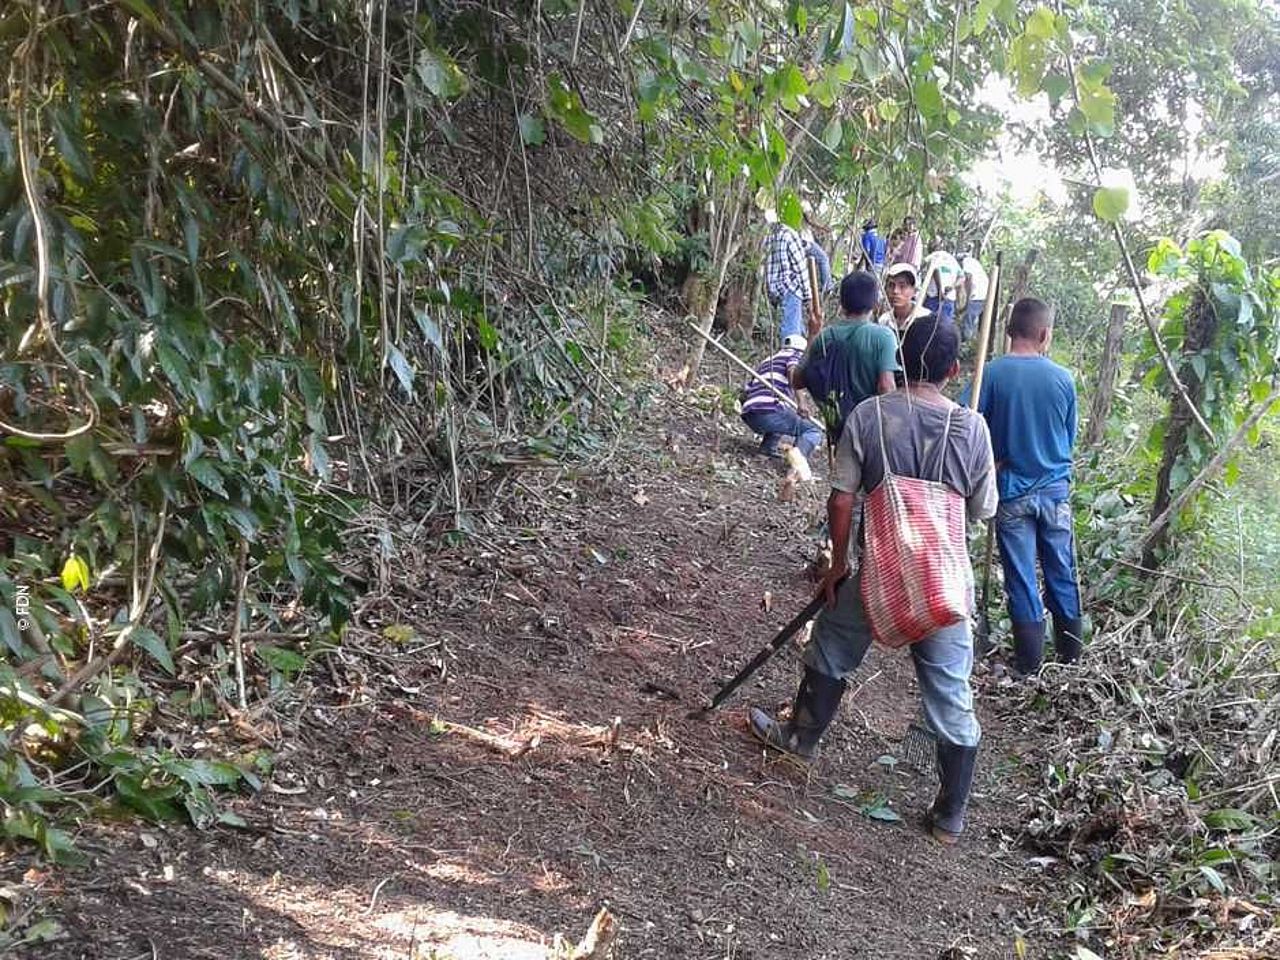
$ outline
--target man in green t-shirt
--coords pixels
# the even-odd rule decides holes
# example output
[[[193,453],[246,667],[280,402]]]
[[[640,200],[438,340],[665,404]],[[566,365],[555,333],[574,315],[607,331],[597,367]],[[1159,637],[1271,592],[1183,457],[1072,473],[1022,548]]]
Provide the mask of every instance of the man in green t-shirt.
[[[895,390],[894,373],[901,369],[897,359],[898,341],[892,330],[874,323],[872,317],[879,291],[875,275],[858,270],[845,276],[840,286],[841,320],[823,329],[791,372],[791,383],[798,389],[806,389],[820,406],[829,437],[837,439],[851,410],[865,399]]]

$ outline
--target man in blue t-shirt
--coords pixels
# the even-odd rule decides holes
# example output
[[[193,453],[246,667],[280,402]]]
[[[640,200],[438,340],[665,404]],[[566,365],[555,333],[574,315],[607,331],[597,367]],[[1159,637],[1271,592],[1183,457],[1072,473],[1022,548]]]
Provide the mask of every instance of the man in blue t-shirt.
[[[863,232],[861,238],[862,257],[864,261],[866,269],[878,275],[882,270],[885,264],[887,248],[887,241],[878,232],[878,225],[874,219],[868,219],[863,225]]]
[[[1024,675],[1036,672],[1041,664],[1045,639],[1044,608],[1037,582],[1037,559],[1044,579],[1044,599],[1053,617],[1055,647],[1059,660],[1073,663],[1081,654],[1083,633],[1080,592],[1076,574],[1069,488],[1077,426],[1076,395],[1072,374],[1046,356],[1052,333],[1052,313],[1043,301],[1026,297],[1014,304],[1008,327],[1010,353],[991,362],[986,368],[978,408],[988,421],[996,463],[1000,504],[996,519],[996,537],[1000,550],[1014,638],[1016,669]]]

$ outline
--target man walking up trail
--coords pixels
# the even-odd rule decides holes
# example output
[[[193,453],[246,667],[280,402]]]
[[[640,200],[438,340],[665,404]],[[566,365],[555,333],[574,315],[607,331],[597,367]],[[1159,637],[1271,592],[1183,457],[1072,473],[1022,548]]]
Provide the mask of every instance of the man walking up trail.
[[[925,294],[924,306],[931,311],[936,312],[945,322],[955,322],[955,314],[957,286],[961,278],[961,270],[959,262],[946,249],[939,249],[929,254],[925,261],[923,272],[925,276],[930,278]]]
[[[908,262],[896,262],[889,267],[885,274],[885,294],[890,308],[879,316],[877,323],[895,331],[900,339],[913,320],[929,316],[931,311],[914,303],[919,280],[917,267]]]
[[[827,515],[834,540],[833,568],[822,581],[827,604],[815,621],[811,640],[804,653],[804,673],[789,720],[780,723],[758,708],[750,712],[750,731],[767,745],[805,763],[814,757],[822,734],[835,715],[848,678],[860,665],[872,640],[861,594],[862,570],[842,582],[849,569],[850,532],[858,493],[872,491],[884,480],[886,464],[895,475],[941,481],[965,499],[970,520],[993,516],[997,505],[990,439],[982,418],[945,398],[940,388],[958,373],[959,335],[955,327],[931,316],[911,323],[901,344],[907,384],[893,393],[862,402],[848,418],[838,445]],[[974,654],[968,618],[928,634],[911,646],[927,723],[938,736],[937,757],[941,786],[929,814],[931,832],[941,843],[954,843],[962,831],[980,735],[969,683]]]
[[[779,310],[780,336],[802,335],[814,325],[811,316],[811,295],[806,258],[806,243],[796,230],[776,220],[776,214],[769,212],[765,217],[771,217],[772,226],[764,244],[764,260],[766,292],[771,304]]]
[[[1081,601],[1075,566],[1072,513],[1069,501],[1072,454],[1077,428],[1076,393],[1071,373],[1046,357],[1052,333],[1050,308],[1040,300],[1027,297],[1014,304],[1008,328],[1011,351],[987,365],[977,408],[989,425],[998,470],[999,504],[996,529],[1014,638],[1016,670],[1025,675],[1035,673],[1041,665],[1045,640],[1044,609],[1037,583],[1037,558],[1043,573],[1044,596],[1053,618],[1055,649],[1060,661],[1073,662],[1081,655],[1083,635]]]
[[[963,252],[959,259],[962,272],[961,282],[967,294],[967,301],[961,329],[962,339],[965,343],[971,339],[977,327],[989,289],[989,278],[985,269],[977,258],[970,252]]]
[[[894,372],[900,370],[896,355],[898,344],[893,332],[870,321],[879,292],[875,275],[859,270],[845,276],[840,285],[841,320],[823,329],[791,373],[792,385],[798,389],[806,389],[822,409],[829,437],[836,441],[850,412],[866,398],[894,390]]]
[[[884,267],[887,249],[887,241],[879,235],[876,221],[872,218],[864,222],[861,243],[862,256],[865,266],[863,268],[878,275]]]
[[[791,438],[794,447],[805,460],[823,440],[822,428],[789,406],[759,380],[752,378],[743,389],[741,418],[751,430],[762,435],[760,453],[772,457],[781,457],[780,442],[785,437]],[[782,349],[767,359],[756,368],[756,374],[794,402],[796,397],[792,385],[792,371],[801,360],[806,346],[806,339],[797,333],[784,338]]]
[[[921,240],[914,217],[908,216],[904,221],[899,240],[889,254],[886,262],[893,263],[903,262],[911,264],[918,270],[922,264],[923,250]]]

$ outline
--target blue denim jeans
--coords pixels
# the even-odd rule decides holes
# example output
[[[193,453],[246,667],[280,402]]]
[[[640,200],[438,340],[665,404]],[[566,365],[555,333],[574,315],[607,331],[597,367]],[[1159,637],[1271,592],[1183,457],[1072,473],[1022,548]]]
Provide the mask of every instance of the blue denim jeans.
[[[793,438],[793,443],[806,458],[822,443],[824,430],[791,409],[782,408],[768,411],[749,411],[743,414],[742,419],[753,432],[763,435],[761,452],[771,456],[779,453],[779,443],[783,436]]]
[[[963,340],[967,341],[973,336],[977,329],[985,301],[981,300],[970,300],[967,305],[961,331]]]
[[[792,334],[807,335],[807,326],[803,302],[799,296],[789,291],[783,293],[778,304],[780,315],[780,337],[784,338]]]
[[[949,322],[954,323],[955,319],[955,301],[952,299],[944,299],[940,302],[937,297],[927,297],[924,302],[925,308],[931,311],[939,314],[940,319],[944,322]]]
[[[937,631],[910,646],[927,724],[941,740],[960,746],[975,747],[979,742],[982,732],[973,707],[973,696],[969,681],[973,663],[973,646],[969,622],[965,620]],[[802,657],[808,666],[827,676],[842,680],[857,670],[873,640],[866,618],[860,592],[861,573],[846,579],[837,592],[836,607],[822,609],[815,621],[810,641]]]
[[[996,535],[1001,557],[1010,616],[1014,623],[1039,623],[1043,620],[1045,604],[1056,618],[1077,619],[1081,616],[1080,592],[1076,576],[1072,512],[1069,500],[1069,483],[1060,481],[1021,497],[1000,502],[996,518]],[[1044,601],[1037,584],[1037,559],[1044,579]]]

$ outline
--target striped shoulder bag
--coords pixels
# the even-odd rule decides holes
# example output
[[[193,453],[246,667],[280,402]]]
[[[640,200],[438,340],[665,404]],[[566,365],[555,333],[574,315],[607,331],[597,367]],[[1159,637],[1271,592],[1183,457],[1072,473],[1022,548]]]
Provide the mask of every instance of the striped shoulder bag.
[[[953,408],[949,409],[939,455],[938,475],[936,481],[893,474],[885,445],[881,398],[875,398],[883,467],[883,480],[867,497],[864,508],[865,543],[862,567],[861,593],[868,622],[877,643],[894,648],[917,642],[934,631],[970,617],[974,584],[966,540],[966,505],[963,497],[942,481]]]

